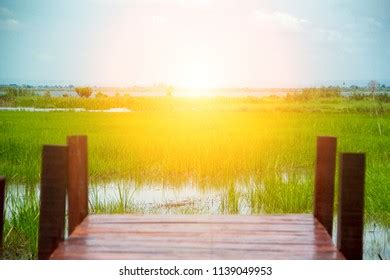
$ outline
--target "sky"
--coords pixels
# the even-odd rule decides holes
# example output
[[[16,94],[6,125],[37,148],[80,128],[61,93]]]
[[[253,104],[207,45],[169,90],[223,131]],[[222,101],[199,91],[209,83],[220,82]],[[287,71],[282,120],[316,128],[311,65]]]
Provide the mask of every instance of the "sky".
[[[71,0],[64,1],[48,0],[23,1],[15,0],[0,0],[0,83],[59,84],[110,86],[144,86],[162,83],[195,88],[218,87],[292,87],[318,85],[329,81],[390,80],[390,0],[333,0],[323,1],[301,0],[296,1],[214,0]]]

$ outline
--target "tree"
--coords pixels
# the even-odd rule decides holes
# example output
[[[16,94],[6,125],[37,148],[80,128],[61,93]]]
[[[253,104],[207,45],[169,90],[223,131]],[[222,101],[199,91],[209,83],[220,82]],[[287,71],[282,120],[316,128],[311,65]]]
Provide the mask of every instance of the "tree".
[[[76,93],[81,97],[85,97],[87,98],[91,96],[92,94],[92,88],[88,87],[79,87],[75,88]]]
[[[375,114],[377,118],[377,124],[380,137],[381,135],[382,137],[382,130],[380,120],[380,114],[383,113],[383,107],[382,102],[379,98],[377,101],[377,105],[375,108]],[[368,84],[368,88],[371,92],[373,101],[375,102],[375,92],[378,88],[379,87],[379,83],[377,81],[373,80],[371,80]]]
[[[371,80],[368,84],[368,88],[371,93],[373,99],[375,99],[375,92],[377,89],[379,85],[379,83],[377,81],[373,80]]]

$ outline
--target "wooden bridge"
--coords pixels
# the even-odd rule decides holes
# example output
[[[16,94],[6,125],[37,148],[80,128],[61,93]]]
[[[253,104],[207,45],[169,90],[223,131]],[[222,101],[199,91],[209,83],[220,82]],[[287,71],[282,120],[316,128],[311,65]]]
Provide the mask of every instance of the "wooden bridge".
[[[42,154],[41,197],[38,250],[38,259],[234,259],[362,259],[365,154],[341,153],[339,164],[339,189],[337,235],[337,245],[333,244],[332,239],[335,170],[336,164],[336,137],[317,137],[317,155],[315,171],[314,213],[310,215],[222,215],[208,216],[184,215],[88,215],[88,191],[87,140],[86,136],[70,136],[66,146],[44,146]],[[5,179],[0,177],[0,213],[3,213],[5,190]],[[64,238],[65,233],[66,201],[68,214],[68,238]],[[3,226],[3,214],[0,221],[1,230]]]

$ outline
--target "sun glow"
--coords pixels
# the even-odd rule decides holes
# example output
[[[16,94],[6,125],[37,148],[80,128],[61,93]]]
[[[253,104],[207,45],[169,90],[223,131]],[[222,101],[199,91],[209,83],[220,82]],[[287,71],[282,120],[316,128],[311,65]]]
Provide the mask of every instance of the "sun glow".
[[[177,55],[178,57],[175,66],[174,76],[172,78],[171,83],[176,88],[180,88],[181,90],[175,92],[174,95],[181,96],[197,97],[198,96],[208,96],[213,95],[209,89],[219,87],[221,69],[219,69],[220,65],[213,60],[213,57],[208,49],[199,45],[197,48],[191,47],[187,48]]]
[[[211,87],[212,83],[211,78],[206,65],[199,63],[195,63],[191,65],[190,65],[183,71],[182,75],[177,82],[180,86],[187,88],[194,89],[206,89]]]

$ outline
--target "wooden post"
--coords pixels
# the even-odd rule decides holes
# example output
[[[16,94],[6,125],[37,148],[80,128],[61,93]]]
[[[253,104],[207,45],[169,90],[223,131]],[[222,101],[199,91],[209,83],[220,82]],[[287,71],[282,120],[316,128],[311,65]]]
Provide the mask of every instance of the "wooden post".
[[[337,137],[317,137],[317,152],[315,176],[314,206],[314,216],[326,229],[329,234],[332,235],[334,202],[334,193],[335,171],[336,161]]]
[[[342,153],[340,161],[340,184],[339,193],[338,216],[337,246],[347,259],[362,259],[363,235],[364,196],[365,166],[365,154],[353,153]]]
[[[74,230],[83,220],[88,214],[88,169],[87,146],[87,136],[68,136],[67,140],[68,146],[68,218],[68,231],[70,235]]]
[[[4,229],[5,213],[4,208],[5,210],[5,179],[4,177],[0,177],[0,259],[4,258],[3,257],[3,233]]]
[[[39,225],[38,248],[38,259],[48,259],[52,253],[57,247],[60,241],[64,240],[65,210],[65,206],[68,171],[67,157],[68,158],[66,146],[60,146],[44,145],[42,152],[41,190],[40,197],[40,216]]]

